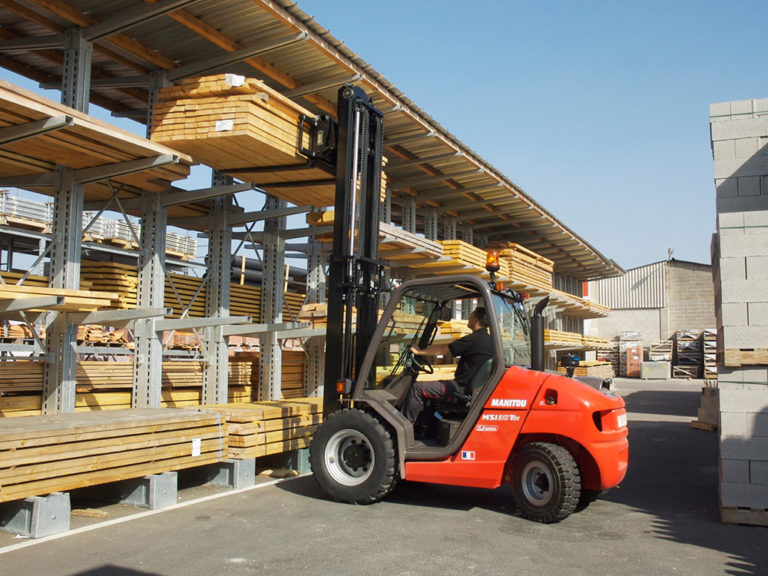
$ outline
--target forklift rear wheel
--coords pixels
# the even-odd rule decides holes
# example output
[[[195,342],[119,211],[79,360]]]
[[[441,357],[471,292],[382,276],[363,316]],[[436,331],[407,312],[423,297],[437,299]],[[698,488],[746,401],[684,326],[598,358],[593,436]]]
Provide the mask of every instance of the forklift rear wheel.
[[[395,451],[391,435],[374,416],[360,410],[350,409],[330,414],[314,435],[310,450],[310,461],[315,478],[322,489],[335,499],[360,504],[370,503],[380,500],[392,490],[396,481]]]
[[[513,466],[512,485],[514,500],[521,515],[537,522],[552,523],[561,521],[575,511],[579,503],[581,491],[581,476],[577,465],[571,454],[561,446],[549,443],[531,443],[524,447],[515,459]]]

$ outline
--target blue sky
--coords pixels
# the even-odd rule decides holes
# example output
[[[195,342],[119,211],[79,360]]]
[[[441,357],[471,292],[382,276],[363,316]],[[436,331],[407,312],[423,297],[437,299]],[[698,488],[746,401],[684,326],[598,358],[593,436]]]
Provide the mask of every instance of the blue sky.
[[[333,0],[298,0],[299,6],[378,71],[445,128],[518,185],[567,226],[625,269],[665,259],[671,247],[676,259],[710,263],[709,246],[715,227],[715,196],[709,134],[709,103],[768,97],[765,55],[768,3],[764,1],[523,1],[396,0],[352,3]]]
[[[766,0],[633,1],[402,0],[346,2],[335,0],[298,0],[299,6],[378,71],[446,129],[528,193],[569,228],[626,269],[666,259],[669,247],[677,259],[710,264],[709,245],[715,226],[715,195],[709,135],[709,103],[768,97],[765,53],[768,6]],[[34,90],[38,86],[3,70],[0,76]],[[207,177],[190,184],[195,187],[207,185]],[[130,129],[129,122],[107,119]],[[57,91],[46,94],[56,100]]]

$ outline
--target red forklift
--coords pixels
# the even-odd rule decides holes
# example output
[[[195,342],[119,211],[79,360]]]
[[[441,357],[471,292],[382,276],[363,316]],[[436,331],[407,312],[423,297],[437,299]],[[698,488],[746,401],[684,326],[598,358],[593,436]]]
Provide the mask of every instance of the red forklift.
[[[392,289],[377,256],[379,187],[382,141],[381,115],[361,89],[348,86],[340,89],[336,147],[330,151],[336,167],[336,194],[333,255],[330,264],[323,421],[310,445],[310,461],[317,483],[331,498],[356,504],[373,503],[388,495],[401,480],[494,489],[505,483],[510,484],[516,508],[523,517],[543,523],[558,522],[587,505],[606,490],[618,485],[626,475],[628,457],[627,420],[624,401],[599,380],[583,381],[544,370],[543,312],[548,300],[542,298],[530,312],[523,294],[507,289],[493,278],[498,265],[489,263],[490,280],[471,275],[441,276],[408,280]],[[426,437],[415,438],[413,424],[400,412],[407,395],[416,379],[438,377],[431,362],[410,352],[412,345],[423,349],[440,339],[439,325],[453,318],[455,309],[485,307],[495,355],[475,372],[468,387],[450,398],[428,403],[423,416],[428,424]],[[379,319],[380,300],[388,300]]]

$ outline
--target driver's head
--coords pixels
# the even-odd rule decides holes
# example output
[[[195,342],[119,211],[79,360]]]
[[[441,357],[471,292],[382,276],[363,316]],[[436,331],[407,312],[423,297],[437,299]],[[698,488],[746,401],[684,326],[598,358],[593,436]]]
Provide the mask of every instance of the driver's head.
[[[487,314],[485,308],[479,307],[474,310],[470,315],[468,319],[468,325],[473,331],[482,328],[488,328],[488,321]]]

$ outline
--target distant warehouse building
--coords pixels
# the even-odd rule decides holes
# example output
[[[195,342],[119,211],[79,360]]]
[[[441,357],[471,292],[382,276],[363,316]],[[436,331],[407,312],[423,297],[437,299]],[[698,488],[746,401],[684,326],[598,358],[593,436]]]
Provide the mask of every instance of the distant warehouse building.
[[[590,299],[610,307],[611,311],[608,317],[585,321],[585,335],[614,338],[628,332],[639,332],[640,339],[647,344],[667,340],[680,331],[712,329],[716,326],[714,306],[714,291],[710,265],[670,259],[628,270],[624,276],[592,281],[587,284],[587,294]]]

